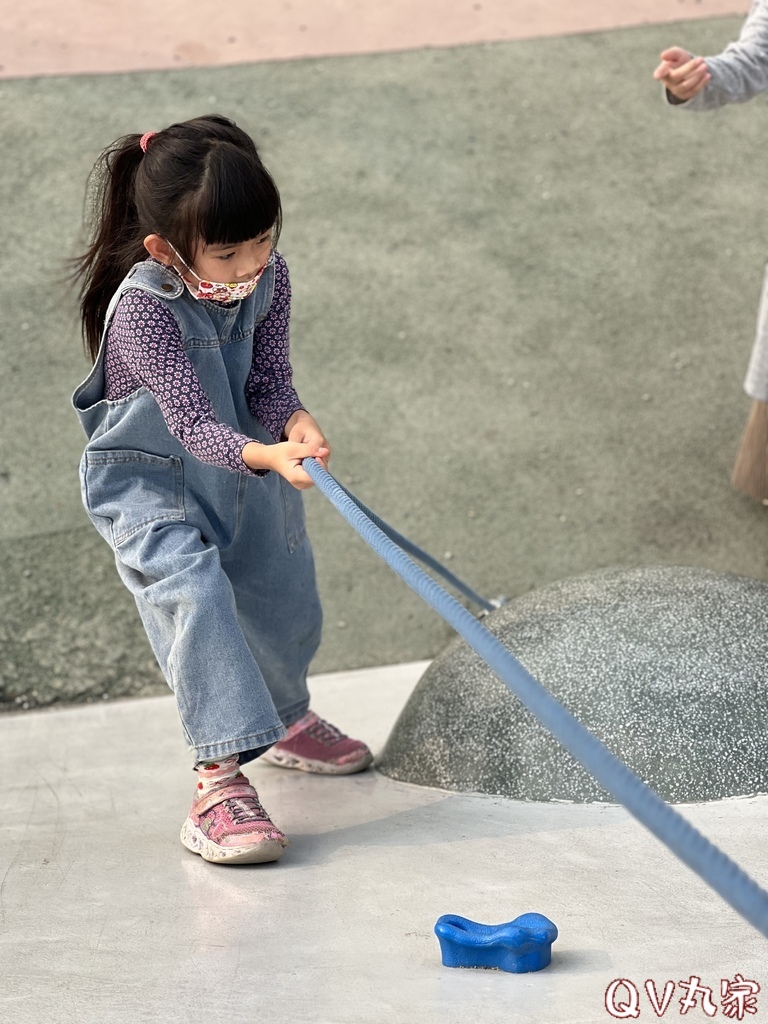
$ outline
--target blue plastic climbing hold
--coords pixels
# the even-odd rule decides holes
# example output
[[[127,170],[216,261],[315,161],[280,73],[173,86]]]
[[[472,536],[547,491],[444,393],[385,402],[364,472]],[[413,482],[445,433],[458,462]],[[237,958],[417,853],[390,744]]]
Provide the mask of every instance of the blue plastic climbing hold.
[[[496,925],[481,924],[456,915],[443,915],[437,921],[434,929],[440,943],[443,965],[451,967],[498,969],[515,973],[522,973],[540,970],[548,966],[551,960],[551,945],[558,935],[557,927],[542,914],[526,913],[510,922]]]

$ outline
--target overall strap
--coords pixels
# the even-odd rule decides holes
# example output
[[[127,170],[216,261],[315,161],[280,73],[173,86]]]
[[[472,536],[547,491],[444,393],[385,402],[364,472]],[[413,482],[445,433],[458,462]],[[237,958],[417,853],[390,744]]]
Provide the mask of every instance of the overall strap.
[[[104,356],[108,330],[118,304],[124,292],[132,288],[138,288],[161,298],[174,299],[180,296],[184,287],[180,279],[161,264],[147,260],[134,265],[122,281],[110,301],[105,314],[98,352],[92,368],[87,378],[78,386],[72,397],[72,402],[89,436],[98,424],[98,417],[93,418],[93,422],[88,421],[89,410],[96,407],[103,396],[104,378]]]
[[[134,265],[122,281],[109,303],[104,320],[97,360],[101,356],[108,330],[118,304],[124,292],[130,289],[138,289],[148,292],[156,297],[166,299],[176,299],[182,294],[184,286],[180,278],[169,269],[154,261],[143,261]]]

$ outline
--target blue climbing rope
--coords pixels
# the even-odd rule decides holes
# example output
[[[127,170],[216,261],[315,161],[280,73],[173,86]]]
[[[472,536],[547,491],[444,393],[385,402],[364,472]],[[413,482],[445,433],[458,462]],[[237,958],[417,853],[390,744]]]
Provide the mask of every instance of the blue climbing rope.
[[[382,520],[345,487],[333,478],[337,485],[355,506],[392,541],[399,547],[441,575],[446,581],[487,612],[491,611],[501,606],[507,600],[501,597],[492,600],[488,600],[480,595],[428,553],[399,533]]]
[[[354,529],[399,576],[455,629],[486,662],[505,684],[575,758],[634,816],[764,936],[768,937],[768,894],[731,859],[699,832],[626,766],[528,673],[512,654],[485,626],[410,559],[369,516],[364,508],[313,457],[303,460],[303,466],[316,485]]]

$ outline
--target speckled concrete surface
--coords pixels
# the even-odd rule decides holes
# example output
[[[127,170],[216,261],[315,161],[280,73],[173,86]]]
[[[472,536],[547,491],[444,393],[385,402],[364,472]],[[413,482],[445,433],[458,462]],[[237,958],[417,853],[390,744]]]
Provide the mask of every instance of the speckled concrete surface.
[[[0,701],[7,707],[166,691],[108,547],[86,521],[76,471],[84,441],[68,397],[85,374],[71,296],[57,288],[29,293],[28,262],[55,272],[76,244],[86,172],[104,142],[134,128],[144,130],[221,105],[259,138],[287,203],[283,247],[294,281],[292,342],[298,392],[333,441],[333,473],[371,508],[439,558],[451,551],[451,567],[482,593],[518,595],[559,579],[611,565],[688,564],[768,579],[767,510],[729,488],[730,469],[750,402],[741,392],[765,261],[765,106],[760,101],[704,118],[666,111],[650,74],[660,49],[678,36],[667,26],[481,47],[135,75],[4,81],[1,85],[0,203],[8,246],[0,254],[0,637]],[[306,507],[327,623],[314,672],[434,657],[450,640],[450,630],[373,555],[320,495],[309,492]],[[706,53],[725,43],[738,21],[688,22],[682,42]]]
[[[661,796],[672,802],[691,802],[768,792],[768,584],[742,577],[683,567],[648,567],[629,570],[608,570],[565,580],[522,597],[492,613],[484,621],[537,680]],[[612,799],[516,698],[466,642],[458,638],[430,665],[401,715],[379,761],[379,769],[395,779],[452,790],[498,794],[520,799],[590,801]]]

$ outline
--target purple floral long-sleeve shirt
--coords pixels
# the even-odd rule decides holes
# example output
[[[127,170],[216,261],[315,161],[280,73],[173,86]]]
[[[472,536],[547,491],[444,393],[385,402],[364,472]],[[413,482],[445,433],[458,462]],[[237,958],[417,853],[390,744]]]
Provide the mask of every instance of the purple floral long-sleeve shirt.
[[[242,460],[242,448],[253,439],[216,420],[214,410],[183,347],[179,324],[166,305],[147,293],[137,289],[125,292],[119,301],[108,331],[104,361],[106,399],[119,400],[143,386],[155,397],[170,431],[192,455],[204,462],[234,471],[254,474]],[[244,391],[252,414],[278,442],[281,438],[285,425],[292,413],[303,407],[292,385],[292,370],[289,360],[290,281],[287,266],[282,256],[276,252],[274,297],[266,317],[255,327],[252,364]]]

